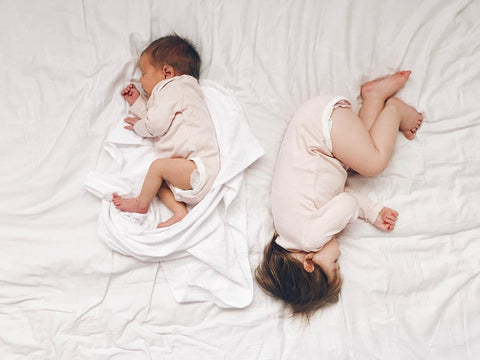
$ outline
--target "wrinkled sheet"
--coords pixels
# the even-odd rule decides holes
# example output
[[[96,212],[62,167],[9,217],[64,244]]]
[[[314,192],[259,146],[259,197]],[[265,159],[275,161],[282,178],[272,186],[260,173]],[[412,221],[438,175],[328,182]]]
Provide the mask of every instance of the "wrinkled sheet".
[[[478,0],[436,1],[353,0],[177,1],[27,1],[0,1],[0,67],[2,83],[0,90],[0,359],[309,359],[476,359],[480,357],[480,151],[480,33]],[[360,221],[351,224],[340,239],[342,255],[339,261],[344,282],[340,303],[317,312],[308,323],[290,317],[281,304],[255,287],[253,303],[243,310],[222,309],[211,302],[176,303],[159,263],[143,262],[108,249],[97,235],[99,200],[84,190],[83,184],[88,173],[94,169],[108,132],[127,112],[127,106],[119,94],[123,87],[138,76],[137,53],[154,38],[173,32],[191,38],[198,45],[203,61],[201,77],[212,80],[232,91],[243,107],[251,128],[267,154],[245,172],[248,244],[251,270],[258,264],[264,246],[274,233],[269,206],[269,190],[276,154],[289,119],[305,100],[322,93],[342,94],[352,99],[357,110],[360,84],[400,69],[412,69],[412,77],[398,95],[424,113],[425,121],[415,140],[409,142],[399,135],[392,161],[379,178],[353,177],[349,184],[401,213],[395,231],[387,235]]]

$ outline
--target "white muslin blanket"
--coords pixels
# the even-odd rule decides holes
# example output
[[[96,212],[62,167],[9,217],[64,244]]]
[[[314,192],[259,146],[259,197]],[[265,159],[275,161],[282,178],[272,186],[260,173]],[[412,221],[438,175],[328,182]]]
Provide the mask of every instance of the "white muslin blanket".
[[[263,150],[249,128],[242,107],[231,93],[213,81],[203,80],[201,84],[209,111],[216,130],[220,153],[221,168],[212,189],[202,201],[190,210],[185,219],[167,228],[156,229],[156,225],[170,216],[169,210],[156,198],[152,204],[147,214],[128,213],[117,210],[111,202],[112,193],[116,192],[121,195],[134,196],[139,192],[148,168],[154,159],[161,157],[155,150],[151,139],[142,138],[131,131],[125,130],[121,121],[108,137],[96,168],[88,177],[85,184],[87,189],[102,200],[98,223],[98,232],[105,244],[115,251],[145,261],[160,261],[173,294],[177,302],[212,301],[221,307],[245,307],[251,302],[253,292],[252,279],[248,256],[247,237],[247,210],[243,184],[244,170],[263,155]]]

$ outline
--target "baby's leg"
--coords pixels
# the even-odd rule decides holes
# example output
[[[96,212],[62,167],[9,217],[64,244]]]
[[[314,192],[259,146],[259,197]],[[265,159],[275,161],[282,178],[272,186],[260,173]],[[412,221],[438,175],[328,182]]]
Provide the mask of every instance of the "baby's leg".
[[[361,89],[361,94],[363,101],[363,103],[359,113],[359,116],[364,123],[368,130],[370,130],[378,115],[381,112],[385,105],[385,101],[396,93],[399,89],[403,87],[405,83],[408,79],[412,71],[401,71],[392,75],[365,83]]]
[[[418,127],[421,122],[421,115],[412,107],[406,104],[398,98],[390,98],[378,115],[369,132],[362,120],[349,109],[341,108],[336,109],[332,115],[332,128],[331,132],[333,155],[343,163],[359,173],[368,176],[374,176],[380,174],[388,164],[392,155],[399,129],[409,128],[409,129]]]
[[[120,210],[130,212],[145,213],[148,211],[150,204],[159,190],[164,180],[176,187],[184,190],[191,189],[190,178],[191,173],[197,167],[193,161],[181,158],[171,158],[169,159],[156,159],[151,165],[144,181],[140,194],[135,198],[122,198],[115,193],[112,200],[115,206]]]
[[[163,183],[157,195],[160,199],[174,214],[167,220],[158,224],[157,228],[167,227],[181,220],[186,216],[188,212],[184,203],[176,200],[170,188],[164,183]]]

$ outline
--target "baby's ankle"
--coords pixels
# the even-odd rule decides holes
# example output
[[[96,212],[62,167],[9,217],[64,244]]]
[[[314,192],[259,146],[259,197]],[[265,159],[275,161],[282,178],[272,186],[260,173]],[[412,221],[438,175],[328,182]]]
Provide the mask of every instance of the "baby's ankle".
[[[188,212],[188,211],[185,206],[180,206],[173,210],[172,211],[174,215],[174,216],[179,217],[184,217]]]
[[[135,200],[139,208],[140,209],[145,211],[146,212],[147,212],[150,206],[150,202],[146,201],[147,200],[143,200],[139,197],[136,197]]]
[[[399,113],[403,112],[402,111],[403,105],[403,101],[396,97],[389,97],[385,103],[385,108],[390,107],[388,108],[394,109]]]
[[[398,107],[400,104],[400,99],[394,96],[388,98],[385,103],[386,107],[388,105],[392,105]]]

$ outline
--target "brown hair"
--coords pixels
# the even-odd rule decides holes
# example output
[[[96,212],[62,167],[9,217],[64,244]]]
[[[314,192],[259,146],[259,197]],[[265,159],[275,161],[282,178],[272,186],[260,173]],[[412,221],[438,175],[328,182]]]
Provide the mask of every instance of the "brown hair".
[[[142,53],[142,55],[146,53],[151,54],[152,64],[157,67],[162,67],[166,64],[171,66],[182,75],[190,75],[198,79],[200,70],[201,60],[197,51],[190,41],[181,37],[176,34],[172,34],[160,38],[152,42]]]
[[[290,253],[275,242],[276,236],[274,236],[270,243],[265,247],[263,260],[255,271],[255,277],[257,282],[266,292],[272,296],[282,300],[291,308],[293,315],[301,315],[305,316],[307,320],[315,311],[324,306],[338,302],[342,281],[339,272],[333,279],[329,279],[326,273],[320,266],[316,265],[313,272],[309,273],[303,268],[303,264]]]

